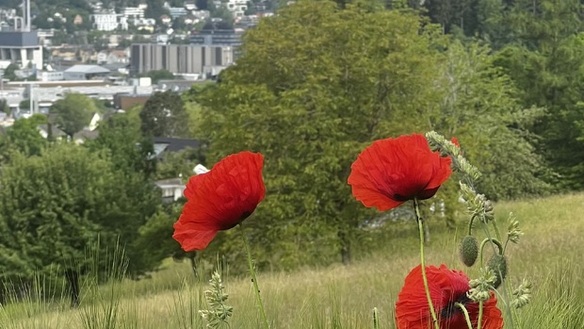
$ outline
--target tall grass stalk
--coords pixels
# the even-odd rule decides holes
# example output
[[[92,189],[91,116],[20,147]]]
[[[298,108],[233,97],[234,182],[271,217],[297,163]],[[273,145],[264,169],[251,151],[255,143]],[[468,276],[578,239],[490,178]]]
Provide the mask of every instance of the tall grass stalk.
[[[126,273],[127,266],[127,262],[124,250],[117,242],[110,251],[108,249],[103,256],[99,252],[95,252],[92,257],[92,267],[89,274],[85,278],[82,290],[84,293],[85,300],[81,303],[87,304],[79,310],[79,315],[84,329],[114,329],[118,328],[121,295],[119,287]],[[101,257],[106,257],[104,260],[109,265],[103,274],[100,268]],[[100,250],[99,246],[96,250]]]
[[[417,228],[409,222],[385,227],[390,234],[379,232],[375,241],[378,249],[347,267],[337,264],[324,268],[307,268],[288,273],[257,273],[262,285],[262,296],[271,302],[265,313],[272,322],[273,328],[284,329],[372,328],[371,310],[377,306],[379,317],[379,329],[395,329],[394,305],[405,278],[411,268],[419,263],[418,240],[412,238],[417,232]],[[533,283],[533,296],[530,303],[519,310],[514,310],[516,328],[551,329],[581,329],[584,322],[584,282],[581,250],[584,243],[584,221],[574,220],[575,214],[584,212],[584,193],[539,199],[498,203],[495,208],[496,216],[505,216],[511,211],[521,220],[527,239],[515,248],[510,248],[506,254],[512,260],[507,279],[512,287],[525,278]],[[204,328],[205,323],[197,313],[204,301],[204,286],[193,281],[193,275],[189,265],[168,260],[161,271],[152,274],[152,278],[139,281],[123,279],[115,283],[118,292],[112,302],[111,285],[105,284],[84,293],[80,309],[70,310],[66,295],[61,295],[63,281],[39,281],[36,286],[56,292],[49,298],[32,291],[25,297],[21,294],[0,307],[0,329],[83,329],[82,313],[102,314],[105,307],[91,311],[84,308],[111,303],[116,305],[116,328],[148,329],[173,328],[181,329]],[[231,327],[241,329],[258,329],[257,311],[248,278],[224,277],[230,304],[235,308]],[[458,242],[441,222],[428,221],[434,236],[425,253],[427,263],[438,264],[443,263],[452,268],[461,268],[456,253]],[[469,275],[479,275],[478,268],[469,268]],[[466,221],[461,221],[458,229],[464,233]],[[445,256],[445,249],[453,252]]]

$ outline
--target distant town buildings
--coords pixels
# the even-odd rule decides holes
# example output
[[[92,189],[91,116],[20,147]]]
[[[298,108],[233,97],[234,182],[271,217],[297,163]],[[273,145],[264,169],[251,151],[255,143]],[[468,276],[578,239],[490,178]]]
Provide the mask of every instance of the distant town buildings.
[[[234,18],[243,17],[248,8],[248,1],[246,0],[228,0],[226,4],[225,4],[228,10],[232,12]]]
[[[168,7],[169,12],[172,19],[175,19],[186,16],[187,14],[188,13],[186,8],[182,7]]]
[[[147,8],[146,4],[141,6],[135,7],[125,7],[122,12],[122,16],[128,19],[141,19],[145,17],[145,9]]]
[[[110,73],[110,70],[100,66],[96,65],[75,65],[63,71],[63,80],[92,80],[98,78],[102,80]]]
[[[218,45],[224,46],[239,47],[242,42],[243,30],[237,31],[234,29],[215,29],[213,30],[203,30],[194,34],[190,38],[190,43],[197,45],[205,45],[209,46],[213,45],[217,46]]]
[[[257,15],[246,15],[248,8],[248,0],[216,0],[216,8],[228,9],[234,17],[234,29],[224,29],[228,25],[210,11],[198,9],[194,0],[183,1],[184,5],[175,7],[165,2],[166,13],[154,18],[146,17],[147,5],[142,3],[134,7],[105,6],[101,1],[88,1],[92,12],[72,12],[66,8],[61,8],[57,11],[40,13],[36,7],[30,10],[30,0],[26,0],[16,8],[0,8],[0,73],[13,64],[9,82],[5,75],[0,84],[0,99],[5,100],[11,110],[9,115],[0,114],[0,126],[10,126],[16,119],[38,113],[46,113],[52,104],[70,92],[76,92],[111,103],[112,107],[121,110],[144,103],[153,92],[163,90],[182,92],[190,89],[193,84],[217,75],[220,71],[233,64],[238,57],[244,31],[256,25],[261,17],[273,14],[260,7],[263,2],[254,5],[253,10]],[[154,86],[144,75],[152,70],[167,70],[184,80],[161,80]],[[32,24],[31,15],[39,15],[51,28],[37,30]],[[30,107],[22,108],[23,101],[29,101]],[[90,29],[106,33],[91,33]],[[205,30],[198,30],[205,25]],[[69,34],[64,35],[65,28]]]
[[[222,69],[232,64],[234,60],[233,55],[233,47],[229,46],[209,46],[189,44],[185,45],[173,44],[133,44],[131,48],[131,72],[138,74],[156,70],[167,70],[174,73],[181,74],[215,74]]]
[[[64,80],[64,72],[62,71],[44,71],[38,70],[36,74],[36,79],[39,81],[44,81],[42,82],[51,81],[57,81]]]
[[[118,15],[112,10],[110,11],[103,11],[99,13],[92,15],[93,21],[93,26],[96,30],[103,31],[112,31],[118,28],[119,24],[118,19]]]
[[[39,39],[36,31],[0,31],[0,60],[5,60],[17,64],[21,67],[25,67],[42,68],[43,64],[43,49],[39,42]]]

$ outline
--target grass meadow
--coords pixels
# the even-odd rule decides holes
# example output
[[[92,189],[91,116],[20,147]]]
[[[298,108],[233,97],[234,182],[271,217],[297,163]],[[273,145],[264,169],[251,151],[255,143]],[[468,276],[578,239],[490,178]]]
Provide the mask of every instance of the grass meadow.
[[[393,307],[404,279],[410,269],[419,263],[416,226],[412,223],[396,223],[392,234],[396,238],[384,239],[374,252],[361,257],[349,266],[335,265],[324,268],[302,269],[289,273],[261,273],[258,278],[268,317],[275,329],[298,328],[358,328],[373,328],[372,310],[377,307],[380,321],[379,328],[394,328]],[[496,205],[499,227],[505,230],[507,213],[512,211],[520,221],[520,226],[525,233],[518,245],[512,245],[508,251],[509,261],[508,289],[517,286],[524,277],[533,283],[531,303],[516,312],[513,328],[544,329],[584,329],[584,193],[521,201],[500,203]],[[197,310],[206,308],[203,291],[208,288],[208,277],[200,282],[195,279],[188,263],[175,263],[170,259],[152,278],[138,281],[122,280],[105,285],[85,287],[81,308],[72,310],[67,299],[47,303],[31,297],[24,301],[5,305],[0,308],[0,328],[107,329],[119,328],[146,329],[170,328],[174,329],[205,328]],[[223,278],[229,298],[227,304],[234,306],[234,314],[230,321],[230,328],[246,328],[255,329],[260,328],[252,286],[248,278],[235,278],[228,275]],[[426,250],[427,264],[446,264],[453,268],[463,269],[463,265],[458,261],[457,244],[465,229],[462,222],[459,231],[447,231],[442,223],[431,223],[432,239]],[[473,268],[466,271],[472,278],[478,271]],[[511,328],[509,317],[505,317],[507,328]],[[500,300],[499,307],[505,309]]]

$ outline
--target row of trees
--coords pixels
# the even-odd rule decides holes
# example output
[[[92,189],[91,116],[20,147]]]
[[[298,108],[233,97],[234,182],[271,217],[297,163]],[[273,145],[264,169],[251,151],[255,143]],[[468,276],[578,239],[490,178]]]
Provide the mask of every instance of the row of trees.
[[[58,143],[51,146],[34,131],[35,122],[19,121],[0,141],[3,164],[2,181],[5,209],[0,210],[0,222],[13,236],[0,244],[8,258],[0,260],[0,267],[21,268],[24,273],[79,257],[82,250],[94,244],[97,231],[110,246],[118,236],[130,259],[129,269],[135,273],[154,268],[158,260],[176,253],[177,245],[171,240],[172,224],[181,205],[163,210],[151,181],[162,173],[190,175],[188,165],[200,161],[209,166],[224,156],[247,148],[265,154],[264,174],[269,194],[246,225],[250,226],[260,266],[275,269],[291,269],[303,264],[328,263],[336,259],[350,262],[353,250],[364,242],[366,222],[379,215],[355,202],[346,183],[350,165],[360,151],[373,140],[408,133],[434,130],[459,139],[466,156],[484,172],[479,188],[492,199],[505,199],[545,193],[555,188],[579,188],[581,128],[580,80],[580,34],[557,18],[565,16],[562,5],[543,0],[535,12],[522,11],[529,18],[512,41],[489,44],[482,33],[477,40],[461,33],[445,35],[446,25],[431,24],[431,19],[404,1],[381,2],[358,0],[353,2],[301,1],[280,10],[278,16],[266,18],[246,34],[238,64],[223,71],[216,84],[194,87],[181,98],[171,92],[154,95],[142,110],[114,116],[100,127],[99,139],[80,148]],[[210,145],[204,157],[195,153],[176,155],[176,163],[155,164],[149,156],[148,135],[204,138]],[[227,231],[215,241],[202,257],[214,258],[217,251],[227,260],[242,257],[240,248]],[[438,194],[451,211],[456,203],[455,186],[451,183]],[[62,254],[45,263],[36,260],[47,256],[35,248],[44,244]],[[58,246],[43,234],[50,229],[63,233]],[[518,13],[520,0],[504,6],[507,11]],[[541,37],[536,37],[532,19],[544,26]],[[35,177],[28,183],[16,182],[15,177]],[[76,162],[56,160],[69,153]],[[57,191],[57,186],[71,187],[69,192]],[[3,151],[3,144],[18,150]],[[87,170],[88,177],[74,176]],[[501,23],[497,28],[512,28]]]
[[[155,269],[165,257],[181,255],[178,245],[172,239],[172,225],[177,215],[177,205],[163,205],[160,191],[154,184],[155,180],[189,175],[200,154],[192,151],[175,154],[160,164],[154,156],[152,136],[183,137],[188,133],[187,114],[181,98],[177,93],[167,92],[153,95],[142,111],[138,109],[125,113],[112,114],[99,125],[99,136],[94,140],[89,140],[80,146],[68,141],[73,134],[87,126],[92,113],[102,111],[94,100],[80,94],[70,94],[53,105],[48,116],[36,115],[28,119],[18,119],[0,138],[0,164],[2,168],[0,178],[0,226],[3,236],[0,240],[0,291],[0,297],[27,291],[35,277],[66,278],[74,306],[79,304],[79,281],[84,275],[123,271],[135,278]],[[64,130],[69,137],[58,141],[54,136],[42,137],[38,126],[49,124]],[[176,124],[182,122],[182,136]]]
[[[542,115],[532,120],[526,128],[533,133],[535,138],[531,140],[538,154],[544,157],[552,172],[540,172],[557,187],[581,190],[584,184],[581,178],[584,173],[582,145],[583,136],[582,123],[583,118],[582,103],[583,86],[582,81],[584,29],[584,13],[581,0],[490,0],[434,1],[424,1],[424,13],[436,23],[459,39],[472,42],[473,39],[488,44],[495,58],[495,65],[503,71],[512,81],[520,105],[525,108],[537,107],[542,109]]]

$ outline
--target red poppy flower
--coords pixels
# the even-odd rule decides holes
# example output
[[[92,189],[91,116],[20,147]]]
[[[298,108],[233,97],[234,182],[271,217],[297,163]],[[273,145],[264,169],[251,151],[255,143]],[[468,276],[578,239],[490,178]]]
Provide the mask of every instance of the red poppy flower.
[[[173,238],[179,242],[185,251],[202,250],[212,241],[218,231],[232,228],[251,215],[257,206],[263,199],[265,195],[265,187],[262,176],[263,156],[258,153],[253,153],[245,151],[228,156],[216,164],[210,171],[206,172],[199,170],[200,174],[191,177],[186,187],[184,194],[187,200],[180,217],[174,225],[174,230]]]
[[[463,304],[468,312],[473,328],[477,327],[479,308],[479,304],[469,299],[466,294],[469,289],[469,279],[463,272],[449,269],[444,265],[439,267],[431,266],[426,267],[426,271],[431,298],[438,318],[441,329],[468,329],[462,310],[455,305],[456,302]],[[407,276],[403,287],[399,295],[396,305],[396,320],[398,329],[424,329],[433,328],[431,315],[424,288],[421,270],[421,266],[417,266]],[[496,305],[496,298],[493,293],[490,299],[483,303],[483,314],[482,329],[503,329],[503,321],[501,312]]]
[[[451,159],[447,157],[441,157],[439,152],[432,152],[424,136],[419,134],[396,137],[376,141],[361,153],[351,167],[351,172],[347,181],[352,187],[352,192],[355,198],[360,201],[367,207],[374,207],[381,211],[389,210],[398,206],[404,202],[416,198],[422,200],[433,196],[443,182],[447,180],[451,173]]]

